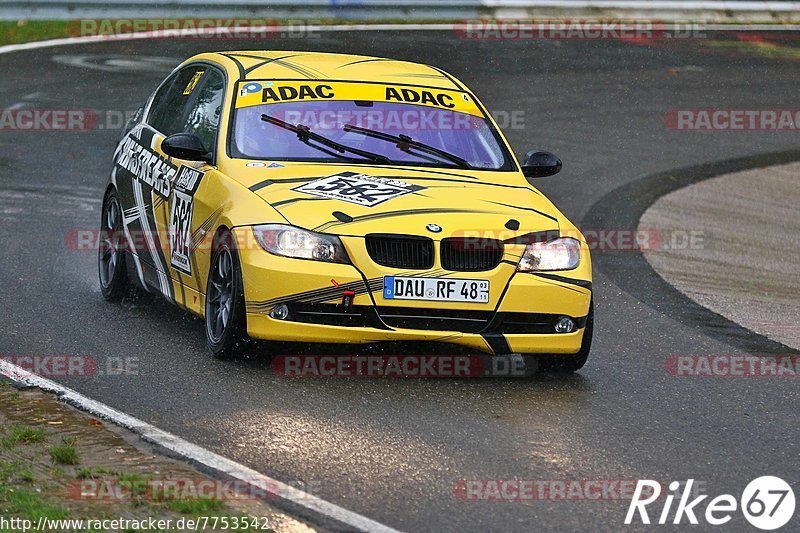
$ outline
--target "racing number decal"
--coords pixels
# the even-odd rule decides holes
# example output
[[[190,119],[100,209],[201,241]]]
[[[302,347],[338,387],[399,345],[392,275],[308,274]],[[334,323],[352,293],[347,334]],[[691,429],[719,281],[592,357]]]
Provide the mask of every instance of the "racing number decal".
[[[192,275],[190,254],[192,245],[191,240],[192,217],[194,208],[194,195],[204,174],[204,173],[190,167],[180,166],[175,181],[170,216],[169,227],[170,248],[171,252],[170,263],[175,269],[188,275]]]
[[[423,187],[396,180],[370,176],[351,172],[346,172],[315,180],[293,189],[295,191],[326,198],[340,200],[368,207],[372,207],[388,200],[423,189]]]

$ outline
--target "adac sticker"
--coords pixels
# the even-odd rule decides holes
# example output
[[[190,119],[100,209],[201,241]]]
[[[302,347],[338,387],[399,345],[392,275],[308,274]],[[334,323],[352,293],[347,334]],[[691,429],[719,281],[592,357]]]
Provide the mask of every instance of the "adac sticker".
[[[483,116],[473,98],[461,91],[436,88],[385,84],[351,82],[305,81],[300,82],[286,81],[264,82],[260,81],[240,82],[236,107],[240,108],[258,105],[288,102],[317,101],[333,100],[393,102],[417,105],[454,111],[479,116]]]
[[[424,189],[424,187],[393,179],[372,176],[350,172],[341,173],[311,181],[293,189],[295,191],[329,199],[339,200],[367,207],[371,207],[400,196]]]

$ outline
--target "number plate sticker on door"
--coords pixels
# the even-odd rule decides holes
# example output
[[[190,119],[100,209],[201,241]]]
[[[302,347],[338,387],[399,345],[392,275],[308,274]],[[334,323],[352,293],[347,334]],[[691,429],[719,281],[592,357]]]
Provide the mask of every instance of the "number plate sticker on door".
[[[368,207],[372,207],[388,200],[407,194],[424,189],[424,187],[399,180],[371,176],[348,172],[338,174],[314,180],[293,189],[295,191],[330,199],[340,200]]]
[[[482,280],[439,278],[407,277],[399,276],[385,276],[383,295],[385,299],[420,300],[480,303],[489,303],[489,280]]]

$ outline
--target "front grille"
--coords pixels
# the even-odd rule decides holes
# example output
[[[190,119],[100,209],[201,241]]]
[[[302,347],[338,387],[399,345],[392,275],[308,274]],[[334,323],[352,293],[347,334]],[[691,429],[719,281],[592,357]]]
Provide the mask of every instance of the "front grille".
[[[449,309],[433,309],[398,307],[378,307],[377,311],[384,323],[393,328],[401,328],[427,330],[454,331],[469,333],[477,333],[486,327],[494,312],[490,311],[457,310]]]
[[[372,260],[379,265],[396,268],[421,269],[431,269],[434,263],[433,241],[429,238],[416,236],[371,234],[366,236],[366,248]]]
[[[501,260],[503,255],[503,245],[502,241],[494,239],[446,238],[441,241],[440,247],[442,268],[453,271],[486,271],[495,268]]]

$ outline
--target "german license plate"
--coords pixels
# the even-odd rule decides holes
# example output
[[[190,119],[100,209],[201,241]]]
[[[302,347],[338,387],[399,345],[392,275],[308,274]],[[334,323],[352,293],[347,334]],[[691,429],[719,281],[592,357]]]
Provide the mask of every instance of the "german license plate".
[[[396,276],[384,276],[383,298],[388,299],[417,300],[459,302],[489,303],[489,280],[414,277]]]

